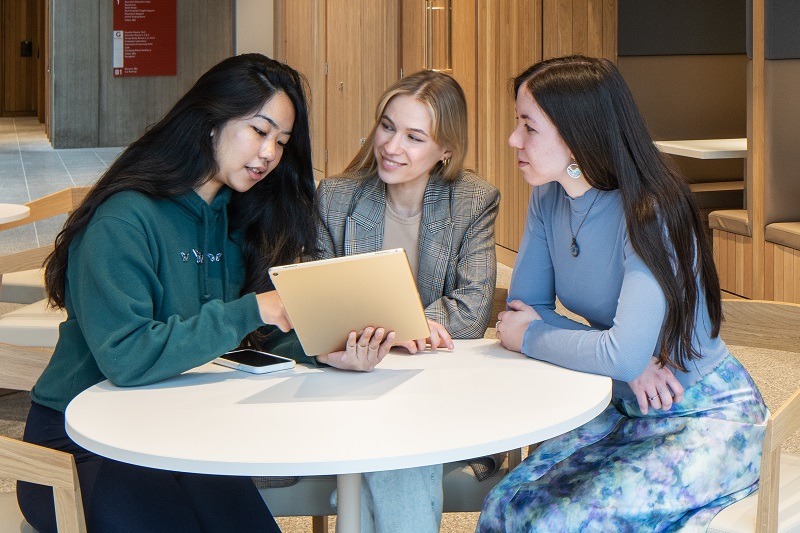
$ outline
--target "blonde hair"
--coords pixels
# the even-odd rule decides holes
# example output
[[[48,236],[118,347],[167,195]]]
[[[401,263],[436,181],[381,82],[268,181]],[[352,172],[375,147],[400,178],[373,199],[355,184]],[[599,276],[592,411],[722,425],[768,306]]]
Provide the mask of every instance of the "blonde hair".
[[[449,76],[440,72],[423,70],[401,79],[396,82],[385,91],[377,106],[375,116],[376,122],[361,148],[345,170],[347,172],[366,170],[373,175],[377,170],[377,163],[374,153],[374,136],[385,110],[392,98],[399,95],[411,96],[426,106],[430,111],[432,122],[431,138],[438,144],[452,153],[448,163],[438,162],[431,171],[431,176],[440,174],[445,181],[454,181],[461,169],[468,147],[468,129],[466,100],[463,90],[456,80]]]

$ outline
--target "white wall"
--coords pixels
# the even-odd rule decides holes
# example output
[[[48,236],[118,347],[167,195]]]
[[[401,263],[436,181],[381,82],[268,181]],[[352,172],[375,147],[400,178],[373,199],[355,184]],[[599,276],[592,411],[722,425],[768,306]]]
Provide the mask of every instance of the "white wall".
[[[235,54],[257,52],[272,57],[273,53],[273,0],[235,0]]]

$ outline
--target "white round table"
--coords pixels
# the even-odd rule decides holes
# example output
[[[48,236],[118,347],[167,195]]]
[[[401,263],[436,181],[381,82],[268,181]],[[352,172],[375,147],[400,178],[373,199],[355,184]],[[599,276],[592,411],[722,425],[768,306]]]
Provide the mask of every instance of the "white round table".
[[[0,203],[0,224],[5,223],[12,222],[23,219],[29,216],[30,212],[30,208],[24,205],[5,203]]]
[[[211,364],[153,385],[123,389],[104,381],[78,395],[66,408],[66,431],[75,442],[100,455],[138,465],[179,471],[237,475],[291,476],[338,474],[339,531],[359,531],[360,473],[435,464],[492,454],[538,442],[576,428],[599,414],[611,400],[611,379],[567,370],[506,351],[492,338],[456,342],[455,350],[413,355],[391,353],[371,374],[300,366],[292,370],[257,376]]]

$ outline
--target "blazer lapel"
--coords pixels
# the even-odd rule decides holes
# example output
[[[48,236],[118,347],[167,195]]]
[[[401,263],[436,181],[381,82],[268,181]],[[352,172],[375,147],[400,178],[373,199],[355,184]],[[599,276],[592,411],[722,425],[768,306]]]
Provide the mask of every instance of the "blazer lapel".
[[[451,196],[450,184],[437,176],[430,179],[424,194],[419,242],[419,270],[417,283],[422,303],[426,306],[440,298],[443,293],[448,264],[451,258],[452,237],[454,226],[451,214]]]
[[[382,248],[385,216],[385,204],[386,200],[385,185],[378,177],[365,178],[363,185],[356,192],[353,197],[346,223],[344,239],[344,254],[349,255],[377,251]]]

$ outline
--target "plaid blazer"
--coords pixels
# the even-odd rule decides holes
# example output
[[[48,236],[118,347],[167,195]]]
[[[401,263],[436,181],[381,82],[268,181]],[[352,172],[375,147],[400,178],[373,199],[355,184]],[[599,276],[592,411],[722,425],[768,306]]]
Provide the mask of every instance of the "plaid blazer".
[[[417,286],[427,317],[442,324],[454,338],[478,338],[484,335],[491,316],[497,269],[495,250],[494,225],[499,208],[500,193],[495,187],[472,173],[462,170],[454,182],[446,182],[437,176],[430,178],[424,194],[419,239],[419,260]],[[319,241],[322,257],[334,257],[382,250],[386,200],[386,186],[374,173],[359,172],[323,179],[317,189],[319,214]]]

